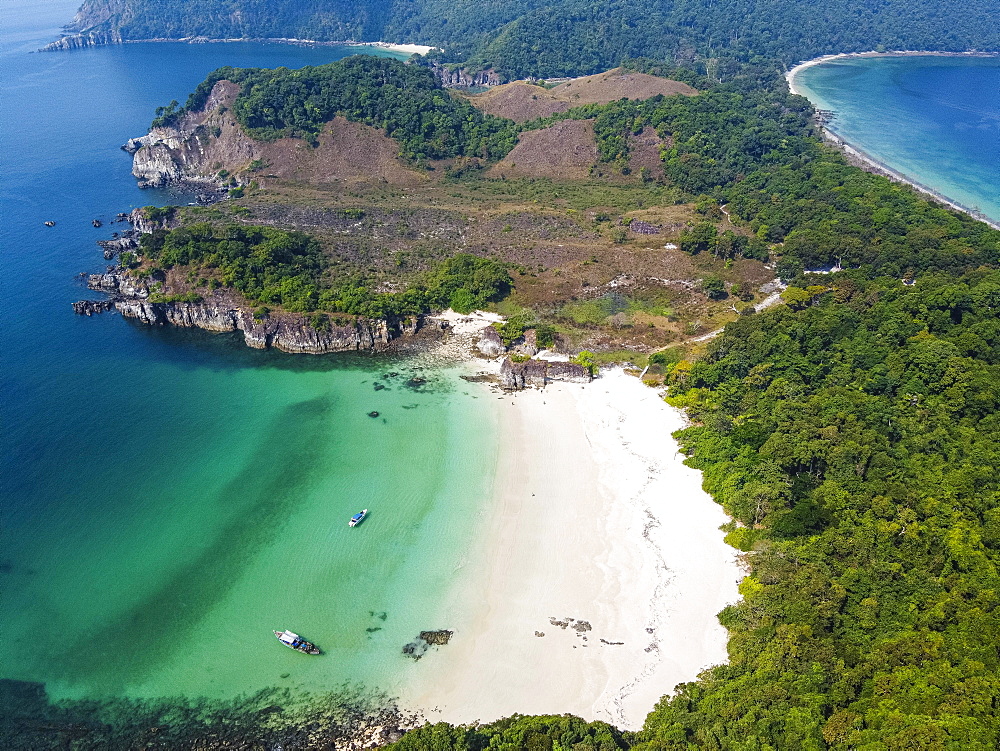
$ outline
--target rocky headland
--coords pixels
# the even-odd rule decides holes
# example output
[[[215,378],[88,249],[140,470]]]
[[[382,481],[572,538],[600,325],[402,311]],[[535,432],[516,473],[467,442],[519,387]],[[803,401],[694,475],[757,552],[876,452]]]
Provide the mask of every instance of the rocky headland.
[[[262,185],[273,179],[293,180],[309,184],[336,184],[369,183],[414,186],[426,182],[427,176],[401,163],[398,144],[378,129],[338,117],[325,125],[313,145],[300,138],[282,138],[272,141],[255,140],[246,133],[236,119],[232,107],[240,89],[236,83],[224,80],[214,85],[201,110],[186,112],[175,124],[153,128],[146,135],[130,139],[121,148],[133,156],[133,174],[142,188],[181,185],[219,191],[229,188],[246,187],[255,181]]]
[[[208,297],[195,300],[173,300],[151,289],[156,280],[141,279],[123,269],[113,268],[106,273],[90,275],[87,280],[87,288],[107,293],[109,300],[83,300],[73,304],[75,313],[88,315],[114,309],[124,317],[155,326],[171,325],[215,332],[241,332],[247,346],[259,349],[272,348],[291,353],[322,354],[347,351],[382,352],[388,350],[395,339],[413,335],[420,327],[420,319],[416,317],[400,319],[374,319],[348,316],[332,323],[328,317],[319,326],[304,314],[281,312],[261,313],[252,309],[227,290],[217,289]]]
[[[123,44],[125,42],[119,30],[92,30],[79,33],[69,34],[42,47],[39,51],[61,51],[100,46]]]
[[[184,285],[177,273],[160,271],[146,275],[118,265],[107,267],[106,272],[86,275],[87,288],[107,294],[106,299],[73,302],[74,313],[87,316],[115,310],[124,317],[155,326],[170,325],[216,332],[240,332],[248,346],[259,349],[273,348],[285,352],[319,354],[347,351],[381,352],[388,350],[396,338],[413,336],[422,326],[419,317],[384,319],[349,316],[329,317],[254,308],[232,290],[221,287],[197,296],[181,292]],[[129,223],[131,227],[110,240],[99,241],[106,259],[119,258],[124,252],[138,252],[141,235],[174,227],[174,213],[166,209],[151,216],[145,208],[138,208],[127,214],[119,214],[117,221]]]

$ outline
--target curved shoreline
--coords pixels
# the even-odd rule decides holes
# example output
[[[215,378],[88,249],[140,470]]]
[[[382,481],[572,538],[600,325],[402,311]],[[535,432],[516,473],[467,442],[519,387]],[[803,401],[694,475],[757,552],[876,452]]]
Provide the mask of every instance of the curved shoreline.
[[[702,489],[702,474],[686,465],[671,434],[686,423],[685,415],[665,403],[657,392],[617,368],[610,368],[588,385],[560,383],[495,397],[500,438],[491,499],[472,547],[479,552],[457,584],[444,621],[456,630],[450,645],[421,666],[421,674],[401,689],[401,704],[432,722],[489,722],[513,714],[572,714],[634,730],[640,729],[651,708],[679,683],[694,680],[703,669],[727,662],[728,634],[716,614],[739,599],[738,584],[745,574],[737,550],[728,546],[719,527],[728,521],[723,509]]]
[[[841,59],[875,58],[912,57],[948,57],[971,58],[983,58],[1000,57],[1000,52],[970,51],[964,52],[922,51],[908,50],[881,52],[872,50],[863,52],[830,54],[799,62],[787,71],[784,76],[789,86],[791,93],[804,96],[794,85],[795,76],[803,70],[807,68]]]
[[[820,129],[824,139],[847,156],[848,160],[866,171],[886,177],[895,182],[905,184],[935,201],[984,223],[994,229],[1000,230],[1000,222],[974,209],[964,205],[935,189],[900,171],[848,141],[827,123],[820,123]],[[804,89],[796,86],[796,78],[802,71],[811,67],[842,59],[910,57],[936,57],[989,58],[1000,57],[1000,52],[937,52],[903,51],[881,52],[869,51],[858,53],[845,53],[829,55],[798,63],[786,72],[784,77],[792,94],[809,98]]]

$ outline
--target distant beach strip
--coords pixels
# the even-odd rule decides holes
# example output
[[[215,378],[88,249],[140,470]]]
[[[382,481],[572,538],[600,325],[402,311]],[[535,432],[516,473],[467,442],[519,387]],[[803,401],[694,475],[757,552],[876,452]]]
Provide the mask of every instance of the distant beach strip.
[[[1000,223],[979,211],[962,204],[878,159],[844,138],[826,121],[821,126],[824,138],[844,153],[850,160],[869,172],[882,175],[893,181],[906,184],[936,201],[985,223],[995,229],[1000,229]],[[983,57],[999,57],[998,53],[976,52],[943,52],[897,51],[885,52],[870,51],[866,52],[828,55],[799,63],[786,72],[785,77],[791,93],[809,98],[808,90],[796,81],[802,72],[812,67],[844,59],[908,57],[956,57],[960,58]]]
[[[352,41],[323,41],[294,38],[259,38],[255,37],[229,38],[216,38],[203,36],[174,38],[168,37],[157,37],[145,39],[124,39],[120,36],[98,35],[92,33],[63,34],[60,38],[44,46],[38,51],[50,51],[70,49],[77,47],[102,46],[122,44],[166,43],[206,44],[245,43],[283,44],[312,47],[369,47],[407,56],[424,55],[437,48],[427,45],[404,43],[393,43],[381,41],[364,42]]]

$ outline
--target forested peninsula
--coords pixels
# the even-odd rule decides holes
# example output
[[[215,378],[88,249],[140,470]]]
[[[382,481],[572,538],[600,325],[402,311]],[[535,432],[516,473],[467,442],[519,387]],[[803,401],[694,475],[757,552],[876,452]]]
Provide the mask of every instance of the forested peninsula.
[[[402,736],[397,749],[893,749],[996,749],[1000,738],[1000,232],[887,179],[852,166],[820,138],[809,101],[789,93],[781,72],[794,60],[831,52],[874,49],[999,50],[996,2],[879,4],[834,0],[822,8],[787,2],[657,3],[450,3],[296,3],[267,14],[263,3],[203,1],[181,15],[167,0],[90,0],[77,15],[76,28],[134,39],[190,36],[385,39],[441,45],[436,61],[499,71],[507,78],[590,74],[625,62],[614,74],[635,88],[670,81],[656,96],[613,96],[607,78],[569,89],[515,82],[485,94],[451,93],[422,65],[355,59],[299,71],[219,69],[182,105],[166,105],[135,149],[137,163],[180,179],[196,177],[228,191],[232,201],[147,216],[160,223],[119,264],[127,278],[142,282],[152,304],[190,304],[225,291],[261,318],[295,312],[323,327],[360,317],[420,315],[447,305],[464,311],[483,304],[508,316],[505,344],[533,329],[554,346],[637,363],[693,420],[679,435],[688,463],[704,472],[705,486],[732,518],[726,540],[744,553],[743,599],[719,615],[730,634],[728,663],[665,693],[638,733],[568,717],[513,717],[480,726],[427,725]],[[378,144],[376,165],[335,144]],[[320,172],[306,156],[341,154]]]
[[[640,57],[690,64],[698,57],[720,61],[775,59],[787,64],[825,54],[883,49],[955,51],[1000,49],[1000,31],[995,23],[981,22],[997,12],[994,0],[969,1],[889,0],[873,4],[864,0],[830,0],[821,6],[785,0],[679,0],[643,0],[594,3],[589,0],[482,2],[360,0],[348,3],[337,0],[300,0],[276,5],[265,0],[194,0],[180,4],[171,0],[85,0],[70,29],[81,35],[75,43],[202,37],[220,39],[243,38],[291,38],[324,41],[386,41],[424,44],[442,48],[435,60],[476,70],[494,70],[504,81],[530,76],[549,77],[593,74],[620,64],[624,59]]]

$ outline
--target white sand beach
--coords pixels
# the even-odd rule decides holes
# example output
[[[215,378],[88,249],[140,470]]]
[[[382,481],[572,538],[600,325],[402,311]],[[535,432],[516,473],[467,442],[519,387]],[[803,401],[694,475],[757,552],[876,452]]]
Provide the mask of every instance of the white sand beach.
[[[386,49],[391,51],[409,54],[425,55],[435,48],[427,45],[409,44],[400,44],[384,42],[371,42],[349,43],[355,46],[368,46]]]
[[[657,700],[678,683],[695,679],[702,669],[726,661],[726,633],[715,616],[727,604],[738,600],[737,585],[742,576],[734,550],[723,543],[724,513],[701,488],[701,474],[683,465],[671,433],[684,425],[682,414],[664,403],[656,391],[618,369],[610,369],[589,385],[559,384],[515,394],[491,394],[500,409],[501,450],[497,460],[493,495],[478,542],[483,557],[464,576],[448,613],[456,632],[448,646],[433,649],[420,663],[420,677],[402,701],[423,713],[429,721],[489,721],[515,713],[573,713],[589,720],[602,719],[625,728],[638,728]]]
[[[785,78],[791,93],[797,95],[806,96],[801,88],[796,86],[796,77],[802,71],[813,66],[839,59],[855,56],[852,54],[836,54],[834,55],[826,55],[821,57],[798,63],[785,73]]]

